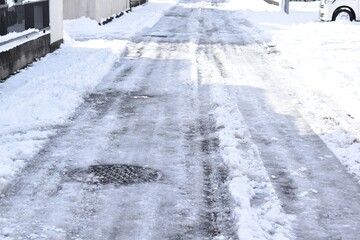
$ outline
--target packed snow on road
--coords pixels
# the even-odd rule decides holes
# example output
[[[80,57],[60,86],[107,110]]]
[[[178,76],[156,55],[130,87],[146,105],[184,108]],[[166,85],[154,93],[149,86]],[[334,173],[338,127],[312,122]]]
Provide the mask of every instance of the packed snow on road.
[[[0,239],[274,239],[359,239],[360,225],[360,109],[360,77],[360,65],[356,60],[360,50],[359,23],[339,22],[322,22],[318,20],[319,2],[291,2],[289,15],[284,14],[280,9],[261,0],[152,0],[104,26],[84,17],[64,21],[65,37],[61,48],[15,74],[0,84]]]

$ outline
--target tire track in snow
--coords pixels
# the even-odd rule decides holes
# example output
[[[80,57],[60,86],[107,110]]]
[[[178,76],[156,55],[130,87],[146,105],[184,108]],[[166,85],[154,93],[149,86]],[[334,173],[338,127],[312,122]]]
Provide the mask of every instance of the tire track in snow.
[[[247,128],[244,120],[236,104],[236,98],[231,97],[231,85],[227,85],[228,79],[238,79],[237,73],[231,66],[237,65],[240,55],[234,50],[238,47],[256,44],[259,40],[250,24],[240,17],[227,15],[220,19],[215,17],[216,10],[203,10],[199,22],[200,28],[217,30],[218,34],[205,37],[200,36],[199,46],[196,54],[197,56],[199,82],[204,88],[208,88],[212,109],[208,112],[215,118],[218,137],[220,141],[220,154],[229,170],[229,175],[227,183],[235,204],[235,213],[237,220],[237,233],[240,239],[292,239],[291,216],[286,215],[277,196],[260,156]],[[249,32],[249,38],[244,38],[245,32]],[[212,21],[201,21],[202,18],[214,20]],[[236,57],[230,62],[229,58]]]
[[[67,126],[59,131],[29,164],[14,182],[7,187],[3,194],[3,204],[4,208],[0,214],[3,227],[7,226],[5,232],[5,236],[19,238],[32,236],[38,239],[57,238],[65,237],[73,240],[79,231],[76,226],[88,224],[87,220],[94,215],[99,204],[98,198],[93,196],[89,198],[89,192],[96,192],[92,186],[75,186],[79,195],[74,199],[74,192],[70,192],[66,188],[68,179],[66,175],[70,165],[75,161],[76,156],[96,156],[95,144],[93,149],[89,150],[83,145],[93,145],[89,139],[97,139],[97,142],[103,142],[98,133],[107,127],[111,130],[106,117],[119,96],[121,96],[121,92],[116,92],[107,91],[103,92],[95,92],[85,97],[84,102],[71,118],[71,123]],[[61,212],[65,215],[73,211],[74,217],[66,228],[66,224],[61,226],[52,223],[53,219],[49,221],[54,215],[63,219]],[[67,201],[74,201],[77,207],[72,210],[68,208],[72,205],[71,204],[65,205],[62,204]],[[73,141],[74,136],[84,136],[78,143]],[[19,219],[23,219],[22,224],[17,223]],[[59,197],[59,191],[64,193]],[[122,70],[118,71],[119,75]],[[13,219],[14,215],[17,219]],[[96,128],[96,125],[101,127]]]
[[[226,80],[234,77],[233,72],[226,69],[229,60],[225,59],[232,51],[219,44],[209,46],[205,45],[199,46],[197,58],[200,84],[208,88],[210,95],[209,99],[212,99],[212,108],[209,114],[215,118],[217,132],[220,142],[219,144],[221,155],[229,170],[229,177],[227,181],[228,186],[235,204],[235,212],[237,219],[238,234],[239,238],[252,239],[274,239],[291,238],[291,221],[292,217],[286,215],[283,210],[261,159],[257,148],[252,140],[243,118],[236,104],[236,100],[230,94],[228,88],[232,87],[226,85]]]
[[[254,46],[246,48],[239,48],[234,51],[243,56],[240,67],[234,73],[242,77],[229,80],[229,85],[240,81],[242,87],[232,88],[230,95],[237,100],[238,106],[243,115],[244,120],[249,127],[252,138],[258,147],[260,155],[264,163],[286,212],[292,214],[296,217],[293,223],[296,239],[322,239],[327,238],[356,239],[359,231],[358,227],[360,218],[358,214],[359,202],[355,200],[359,195],[359,187],[332,153],[321,140],[310,128],[306,121],[302,119],[296,108],[291,103],[291,97],[281,85],[281,81],[276,79],[283,77],[275,75],[263,48]],[[240,59],[236,57],[229,60]]]

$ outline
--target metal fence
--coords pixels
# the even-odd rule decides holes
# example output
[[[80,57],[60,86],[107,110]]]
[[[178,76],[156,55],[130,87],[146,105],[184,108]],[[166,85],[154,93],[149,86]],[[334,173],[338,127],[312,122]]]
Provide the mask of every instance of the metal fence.
[[[7,34],[11,32],[21,32],[28,29],[37,29],[41,30],[45,28],[49,27],[49,0],[42,0],[34,2],[24,3],[17,1],[18,3],[11,7],[8,7],[4,0],[0,0],[0,35],[2,36]]]
[[[278,6],[279,6],[279,2],[282,0],[263,0],[266,2],[270,4],[272,4]],[[321,0],[289,0],[289,2],[308,2],[319,1]]]
[[[131,7],[135,7],[136,6],[141,5],[147,2],[147,0],[132,0],[130,1]]]

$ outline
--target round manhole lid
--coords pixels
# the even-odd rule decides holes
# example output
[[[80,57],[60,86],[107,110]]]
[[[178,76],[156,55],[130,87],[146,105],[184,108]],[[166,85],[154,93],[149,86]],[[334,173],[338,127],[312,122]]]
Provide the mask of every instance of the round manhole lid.
[[[107,164],[103,165],[92,165],[85,169],[77,169],[71,172],[70,172],[69,176],[73,179],[77,181],[85,182],[91,184],[96,184],[103,185],[112,183],[114,184],[125,185],[142,183],[153,182],[161,179],[162,175],[160,171],[151,168],[139,166],[123,164]]]

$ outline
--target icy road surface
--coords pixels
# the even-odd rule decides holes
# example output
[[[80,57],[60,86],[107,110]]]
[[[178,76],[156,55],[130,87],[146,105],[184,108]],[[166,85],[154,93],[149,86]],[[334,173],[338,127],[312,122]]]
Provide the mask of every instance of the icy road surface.
[[[15,181],[4,190],[0,202],[0,239],[246,239],[360,239],[360,190],[358,185],[323,142],[316,136],[291,103],[291,98],[282,87],[279,74],[287,69],[274,70],[271,60],[274,49],[262,43],[261,34],[237,12],[223,9],[223,1],[207,1],[183,0],[166,14],[153,28],[145,30],[131,39],[111,71],[93,92],[89,94],[66,125],[56,127],[58,133],[28,165]],[[116,175],[108,175],[107,169]]]

